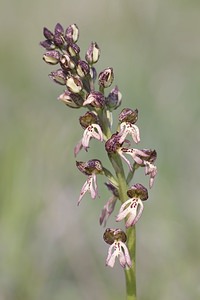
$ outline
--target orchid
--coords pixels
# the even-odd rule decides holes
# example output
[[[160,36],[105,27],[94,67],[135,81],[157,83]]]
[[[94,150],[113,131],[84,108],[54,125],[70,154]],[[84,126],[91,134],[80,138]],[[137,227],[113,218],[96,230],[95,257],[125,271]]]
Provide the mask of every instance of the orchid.
[[[93,199],[99,197],[97,181],[97,175],[103,175],[106,179],[106,185],[111,193],[111,195],[103,207],[99,220],[100,225],[105,226],[109,218],[113,212],[118,201],[121,206],[115,220],[117,222],[124,220],[126,231],[119,229],[113,229],[107,228],[103,235],[103,239],[109,246],[106,262],[106,266],[113,268],[117,257],[120,265],[124,268],[127,294],[127,299],[132,300],[136,300],[135,250],[136,235],[135,226],[143,213],[144,205],[144,201],[148,199],[148,191],[142,184],[138,183],[130,186],[132,180],[135,175],[138,168],[143,166],[145,175],[149,175],[149,187],[151,188],[158,170],[154,164],[157,154],[155,150],[147,149],[137,149],[131,145],[136,144],[140,143],[140,131],[136,123],[138,119],[138,109],[124,108],[118,113],[117,126],[113,131],[114,122],[112,113],[122,104],[122,95],[117,85],[108,92],[107,88],[111,87],[115,77],[113,67],[108,67],[98,72],[95,64],[99,61],[101,50],[96,42],[91,43],[83,58],[82,52],[78,44],[79,33],[79,29],[77,25],[73,24],[64,29],[60,23],[57,23],[53,32],[45,27],[43,29],[43,34],[46,39],[39,44],[47,51],[43,54],[43,60],[50,66],[58,65],[57,70],[52,71],[49,76],[55,83],[65,87],[64,91],[58,98],[68,109],[87,110],[83,115],[79,116],[79,123],[83,129],[82,137],[74,148],[74,156],[76,157],[83,148],[87,152],[90,146],[90,140],[94,139],[98,141],[100,146],[105,145],[105,151],[112,170],[108,169],[102,163],[99,159],[91,159],[87,161],[76,161],[76,165],[79,171],[85,175],[86,179],[81,189],[78,199],[77,205],[79,205],[87,192]],[[129,166],[128,174],[126,174],[128,168],[124,168],[124,162]],[[126,155],[131,156],[133,162],[129,161]],[[105,155],[100,156],[105,160]]]
[[[140,136],[139,129],[136,125],[132,124],[129,122],[122,122],[120,125],[120,129],[119,133],[120,137],[119,142],[122,143],[125,141],[127,135],[130,134],[131,134],[132,138],[135,143],[139,143],[140,141]]]
[[[141,217],[144,207],[143,202],[141,201],[147,200],[148,196],[148,193],[146,188],[140,184],[135,184],[127,191],[127,195],[132,197],[131,198],[124,202],[121,206],[118,214],[116,218],[117,223],[118,222],[126,218],[126,222],[125,224],[126,228],[130,227],[136,224],[140,217]]]
[[[86,151],[87,151],[89,147],[89,142],[91,138],[94,138],[102,142],[103,140],[103,134],[101,128],[98,124],[90,124],[84,131],[83,136],[82,138],[76,146],[75,145],[74,152],[75,157],[83,147]]]

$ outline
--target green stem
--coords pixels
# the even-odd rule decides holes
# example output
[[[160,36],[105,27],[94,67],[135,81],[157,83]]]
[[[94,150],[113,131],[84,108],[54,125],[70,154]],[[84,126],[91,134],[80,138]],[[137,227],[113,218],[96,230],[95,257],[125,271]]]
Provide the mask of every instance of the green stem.
[[[136,271],[135,266],[136,246],[136,231],[135,226],[131,227],[126,230],[127,240],[126,244],[129,250],[130,255],[132,263],[132,267],[128,269],[124,269],[125,273],[126,287],[126,299],[129,300],[136,300]],[[128,187],[126,181],[123,167],[121,159],[118,155],[117,159],[113,154],[111,160],[115,159],[114,160],[115,162],[115,166],[117,162],[118,167],[116,170],[116,174],[118,181],[119,189],[119,193],[120,199],[122,203],[126,201],[127,199],[127,191]]]
[[[136,300],[136,278],[135,261],[136,237],[136,233],[135,226],[131,227],[126,230],[127,240],[126,244],[129,250],[130,255],[132,263],[132,267],[128,269],[124,269],[125,273],[126,287],[126,300]],[[122,203],[124,203],[127,199],[127,194],[128,186],[121,158],[118,154],[119,153],[109,153],[108,156],[110,160],[115,171],[118,183],[119,198]],[[109,126],[109,122],[107,118],[106,113],[103,109],[98,113],[103,129],[103,131],[106,137],[109,138],[111,137],[111,132]],[[133,174],[131,174],[128,179],[132,178]]]

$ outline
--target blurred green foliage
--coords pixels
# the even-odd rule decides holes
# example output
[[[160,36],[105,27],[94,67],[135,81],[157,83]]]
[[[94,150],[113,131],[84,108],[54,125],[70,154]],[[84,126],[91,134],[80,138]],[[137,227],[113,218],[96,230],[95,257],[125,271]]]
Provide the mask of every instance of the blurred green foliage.
[[[101,198],[93,202],[87,195],[78,209],[76,205],[80,189],[85,179],[76,169],[74,165],[73,148],[80,138],[82,131],[77,120],[82,111],[68,109],[56,100],[63,89],[49,81],[47,74],[53,69],[42,62],[43,49],[39,48],[39,41],[43,40],[42,31],[43,25],[53,30],[55,23],[60,22],[65,27],[74,22],[80,27],[80,44],[83,56],[91,40],[97,41],[101,49],[101,56],[97,71],[111,65],[115,72],[115,82],[123,93],[123,107],[139,108],[139,125],[141,133],[141,147],[154,148],[158,151],[158,177],[145,205],[145,211],[137,227],[137,267],[138,295],[140,300],[166,300],[170,299],[191,300],[200,299],[200,279],[199,202],[199,161],[197,153],[200,145],[199,127],[200,65],[199,13],[200,5],[199,1],[120,0],[102,1],[27,1],[2,0],[1,4],[0,31],[1,35],[0,58],[0,129],[1,133],[0,156],[0,300],[42,299],[47,300],[80,299],[84,300],[93,299],[124,299],[124,281],[123,272],[118,265],[112,270],[104,267],[107,248],[102,239],[103,229],[99,227],[98,220],[101,209],[109,196],[101,180],[99,186]],[[80,161],[97,156],[106,161],[105,155],[97,147],[89,150],[88,154],[80,152]],[[147,185],[147,179],[139,173],[136,177],[135,182],[140,180]],[[108,226],[115,226],[114,221],[110,219]]]

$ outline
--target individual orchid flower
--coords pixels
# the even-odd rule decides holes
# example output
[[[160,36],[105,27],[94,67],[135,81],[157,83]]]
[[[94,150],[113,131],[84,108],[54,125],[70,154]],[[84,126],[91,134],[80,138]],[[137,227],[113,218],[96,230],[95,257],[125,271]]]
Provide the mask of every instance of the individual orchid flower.
[[[108,250],[108,254],[106,260],[106,266],[110,266],[112,269],[115,263],[116,257],[118,257],[120,264],[123,268],[130,268],[132,264],[128,249],[125,243],[127,238],[125,233],[120,229],[112,229],[108,228],[104,233],[103,237],[105,242],[109,244],[110,244],[110,246]]]
[[[103,224],[104,228],[106,225],[106,223],[109,217],[113,211],[115,207],[116,202],[119,197],[117,188],[115,188],[113,184],[109,183],[105,183],[109,190],[111,190],[112,194],[112,195],[104,206],[102,210],[102,212],[99,221],[101,226]]]
[[[136,224],[139,219],[140,218],[143,211],[144,206],[142,201],[144,201],[148,199],[148,192],[146,188],[141,184],[134,184],[127,192],[127,194],[130,198],[122,204],[118,214],[116,218],[117,223],[118,222],[126,218],[126,222],[125,224],[126,228],[130,227]]]
[[[104,173],[102,164],[101,164],[100,160],[94,159],[92,160],[87,161],[89,162],[83,162],[77,161],[76,164],[77,168],[84,174],[88,176],[87,180],[86,181],[82,187],[78,201],[77,205],[78,204],[79,205],[83,197],[88,190],[91,195],[91,198],[94,199],[98,196],[98,190],[96,174],[102,174]]]
[[[139,143],[140,141],[140,137],[139,128],[135,125],[128,122],[122,122],[120,125],[120,129],[119,133],[120,137],[119,142],[122,143],[125,141],[127,135],[129,134],[131,135],[133,140],[135,143]]]
[[[74,150],[74,155],[76,156],[83,147],[86,151],[87,151],[89,147],[89,143],[91,138],[94,138],[102,142],[103,140],[103,134],[100,125],[96,124],[98,123],[97,115],[93,112],[87,112],[85,115],[80,117],[79,119],[81,126],[85,129],[83,135],[82,139],[79,142],[75,147]]]
[[[101,128],[98,124],[90,124],[84,131],[83,136],[81,140],[75,147],[74,152],[75,156],[77,155],[79,151],[83,148],[87,151],[89,147],[89,142],[91,138],[94,138],[102,142],[103,140],[103,134]]]
[[[140,136],[139,129],[135,124],[138,118],[138,110],[133,110],[129,108],[124,108],[119,115],[120,128],[119,135],[121,136],[119,142],[122,143],[125,141],[127,135],[129,134],[131,135],[133,140],[135,143],[139,143],[140,141]]]

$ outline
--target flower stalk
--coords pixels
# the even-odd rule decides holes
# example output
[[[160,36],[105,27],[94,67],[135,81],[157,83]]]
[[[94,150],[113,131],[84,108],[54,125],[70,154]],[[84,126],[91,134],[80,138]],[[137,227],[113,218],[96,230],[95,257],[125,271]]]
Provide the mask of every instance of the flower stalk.
[[[81,173],[87,176],[86,180],[81,189],[77,204],[79,205],[88,193],[92,199],[100,198],[98,183],[98,176],[105,176],[107,181],[105,184],[111,193],[111,197],[103,206],[102,212],[99,221],[101,225],[105,226],[114,210],[116,202],[120,201],[121,207],[114,221],[119,222],[124,221],[125,228],[124,230],[117,228],[112,229],[108,227],[103,234],[104,241],[109,245],[108,254],[106,260],[106,266],[114,267],[115,262],[117,257],[125,273],[126,289],[126,300],[136,300],[136,273],[135,269],[136,259],[136,224],[141,217],[144,206],[143,201],[147,200],[148,196],[148,191],[142,184],[138,183],[131,186],[131,182],[135,176],[138,168],[144,167],[144,174],[149,176],[149,188],[153,186],[154,180],[157,173],[157,169],[154,163],[157,157],[156,151],[149,149],[139,149],[132,146],[132,144],[138,144],[141,140],[139,129],[136,123],[138,119],[138,109],[124,108],[118,115],[118,125],[116,129],[113,129],[113,114],[120,106],[122,102],[122,95],[117,86],[109,90],[114,80],[114,72],[112,67],[108,67],[98,73],[94,65],[98,62],[100,55],[100,48],[96,42],[91,43],[85,55],[85,60],[81,58],[81,50],[77,43],[79,36],[79,30],[77,25],[73,24],[64,29],[61,24],[57,23],[53,33],[44,26],[43,33],[45,40],[39,44],[47,51],[43,54],[43,59],[47,64],[52,66],[59,65],[58,69],[51,72],[49,76],[54,82],[65,87],[58,99],[69,108],[87,110],[84,115],[80,116],[79,123],[83,129],[82,137],[78,143],[74,148],[74,156],[76,157],[80,155],[81,150],[90,152],[90,140],[93,139],[98,143],[104,146],[104,150],[107,154],[113,168],[111,171],[97,158],[92,158],[85,162],[77,160],[75,165]],[[127,175],[124,168],[124,162],[128,165],[129,171]],[[131,155],[130,161],[125,155]],[[127,138],[131,137],[131,141]]]

